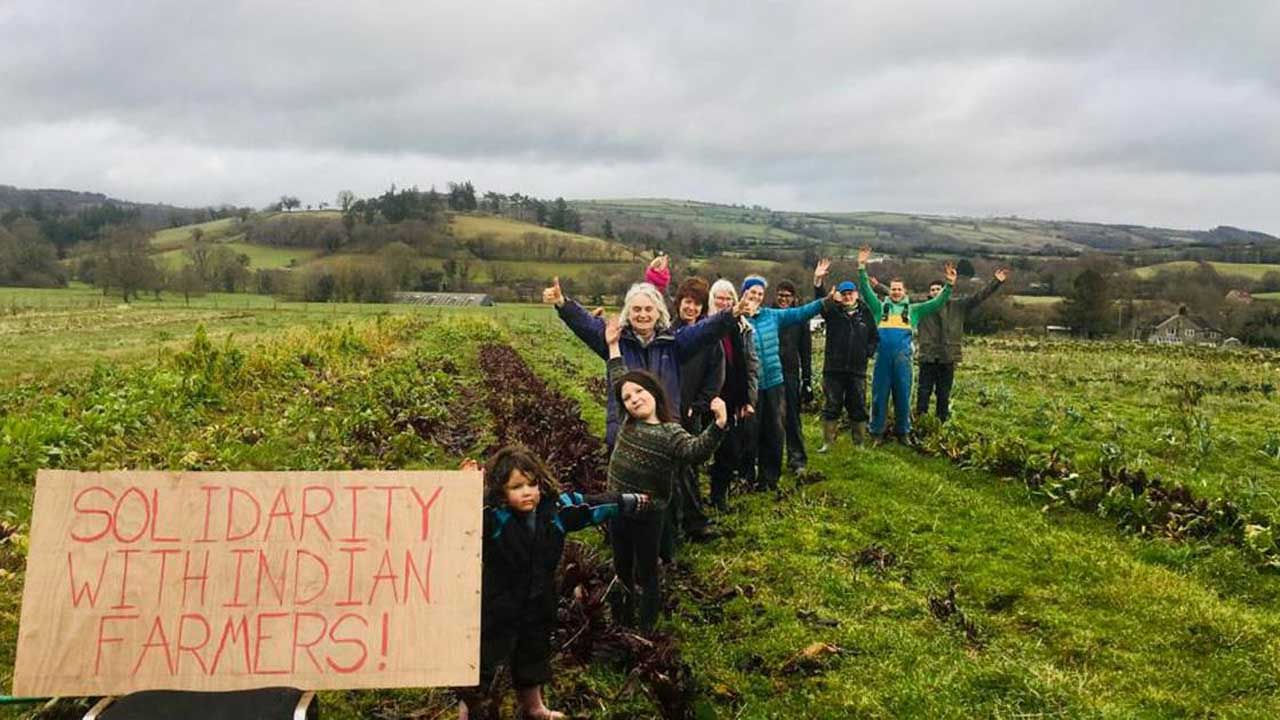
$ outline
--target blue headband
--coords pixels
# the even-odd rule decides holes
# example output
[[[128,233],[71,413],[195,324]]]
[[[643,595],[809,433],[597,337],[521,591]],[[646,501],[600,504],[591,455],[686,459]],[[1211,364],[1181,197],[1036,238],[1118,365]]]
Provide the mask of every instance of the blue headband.
[[[755,286],[759,286],[763,288],[766,286],[766,282],[762,278],[756,277],[748,277],[743,283],[741,287],[740,294],[744,294],[751,288]]]
[[[850,281],[843,281],[836,287],[836,291],[841,293],[851,291],[853,291],[857,289],[854,283]]]

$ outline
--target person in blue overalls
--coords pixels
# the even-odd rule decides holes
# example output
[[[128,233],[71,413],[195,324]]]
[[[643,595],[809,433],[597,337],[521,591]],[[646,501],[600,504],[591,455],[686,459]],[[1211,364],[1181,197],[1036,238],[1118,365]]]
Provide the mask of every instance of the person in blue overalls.
[[[892,278],[889,284],[889,294],[882,300],[875,294],[866,271],[866,264],[871,254],[871,247],[864,245],[858,250],[858,277],[860,294],[869,307],[876,323],[880,341],[872,375],[872,408],[869,432],[878,441],[882,441],[885,430],[889,396],[894,396],[895,433],[900,443],[908,443],[910,430],[913,334],[921,318],[931,315],[948,302],[955,284],[957,275],[954,263],[946,263],[944,272],[947,283],[939,295],[927,301],[911,304],[902,278]]]

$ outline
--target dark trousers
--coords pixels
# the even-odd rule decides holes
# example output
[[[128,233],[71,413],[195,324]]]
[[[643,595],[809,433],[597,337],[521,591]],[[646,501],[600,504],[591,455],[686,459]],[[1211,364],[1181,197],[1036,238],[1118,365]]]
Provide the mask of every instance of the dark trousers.
[[[949,417],[949,402],[954,379],[955,363],[920,362],[916,405],[916,415],[922,415],[927,413],[931,394],[936,394],[936,415],[940,421],[946,421]]]
[[[754,481],[754,460],[749,462],[744,449],[749,439],[749,425],[731,416],[726,436],[715,452],[712,463],[709,469],[711,502],[717,506],[723,506],[726,502],[733,479],[737,476],[750,483]]]
[[[785,437],[787,464],[790,469],[794,470],[807,465],[807,455],[805,450],[802,432],[801,381],[798,373],[784,374],[785,416]]]
[[[785,433],[784,424],[786,409],[786,401],[784,384],[767,389],[761,389],[758,393],[758,405],[753,416],[748,424],[749,430],[747,443],[742,452],[756,468],[755,487],[759,489],[777,489],[782,467],[783,446]]]
[[[658,567],[658,555],[664,521],[661,512],[649,512],[633,517],[616,517],[610,521],[610,533],[614,555],[615,570],[618,580],[618,588],[611,600],[615,621],[626,626],[634,626],[637,606],[639,611],[639,624],[642,629],[653,628],[661,606]]]
[[[866,402],[866,373],[832,372],[823,374],[824,401],[821,416],[824,421],[835,421],[839,419],[842,411],[846,412],[852,422],[868,422]]]
[[[518,688],[537,686],[548,683],[551,678],[551,643],[554,617],[548,620],[534,619],[517,624],[507,624],[482,628],[480,640],[480,691],[485,692],[492,687],[498,672],[504,665],[509,667],[513,685]]]

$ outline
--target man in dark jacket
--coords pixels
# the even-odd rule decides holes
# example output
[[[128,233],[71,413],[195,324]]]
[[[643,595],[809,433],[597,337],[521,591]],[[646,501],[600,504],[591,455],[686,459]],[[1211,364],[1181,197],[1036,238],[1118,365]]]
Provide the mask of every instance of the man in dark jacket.
[[[949,416],[949,400],[954,378],[955,365],[961,360],[965,321],[975,309],[998,290],[1011,273],[1006,267],[995,271],[993,278],[984,288],[975,294],[964,298],[953,298],[936,313],[922,319],[917,329],[916,341],[917,347],[916,354],[919,364],[919,377],[915,411],[916,415],[927,414],[931,394],[936,396],[936,413],[939,420],[945,422]],[[941,292],[944,283],[937,281],[930,284],[930,299]]]
[[[809,322],[789,326],[778,331],[779,351],[784,377],[785,415],[784,419],[786,451],[788,468],[795,474],[803,471],[807,463],[807,456],[803,442],[801,414],[803,398],[811,392],[811,334]],[[775,306],[783,310],[796,305],[796,289],[793,283],[785,280],[778,283]]]
[[[842,411],[847,412],[852,423],[852,436],[855,443],[865,442],[867,427],[866,383],[868,359],[875,354],[879,339],[875,321],[867,304],[859,298],[857,286],[852,281],[844,281],[837,286],[832,296],[825,299],[821,313],[824,320],[826,336],[823,373],[824,402],[822,411],[824,442],[817,452],[826,453],[835,440],[837,432],[837,421]],[[815,297],[822,298],[825,294],[823,286],[819,282],[815,287]]]

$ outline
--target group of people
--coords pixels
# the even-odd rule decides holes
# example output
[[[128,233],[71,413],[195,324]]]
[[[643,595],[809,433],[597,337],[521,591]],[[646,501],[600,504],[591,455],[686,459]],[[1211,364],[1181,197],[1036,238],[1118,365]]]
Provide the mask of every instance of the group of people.
[[[822,316],[826,335],[822,373],[824,453],[833,447],[841,414],[848,414],[854,441],[883,440],[892,397],[896,437],[905,443],[910,434],[913,347],[919,344],[921,369],[916,411],[923,413],[934,395],[938,417],[945,421],[965,318],[1008,277],[1002,268],[981,292],[959,301],[951,298],[958,273],[948,262],[942,279],[930,285],[929,299],[912,303],[901,278],[892,278],[881,298],[866,268],[872,251],[864,245],[858,252],[858,277],[825,289],[831,261],[820,260],[813,271],[813,301],[801,305],[794,283],[778,282],[773,307],[765,304],[768,280],[751,274],[738,286],[725,279],[686,278],[668,300],[671,275],[666,255],[654,260],[626,295],[618,317],[590,311],[564,294],[557,278],[542,294],[571,331],[605,361],[609,384],[606,441],[610,451],[607,493],[596,496],[561,491],[543,461],[519,446],[500,449],[483,467],[485,488],[480,687],[461,691],[460,717],[466,718],[493,700],[487,693],[500,667],[509,666],[521,714],[529,718],[563,717],[545,707],[540,687],[550,680],[551,635],[557,613],[554,575],[568,532],[607,521],[617,579],[609,598],[614,621],[647,631],[655,625],[661,608],[660,561],[673,562],[679,541],[714,538],[698,476],[700,466],[709,460],[710,504],[723,513],[735,481],[745,488],[778,493],[784,454],[793,473],[804,471],[807,461],[801,429],[801,405],[812,397],[811,318]],[[870,418],[865,396],[868,363],[874,357]]]

